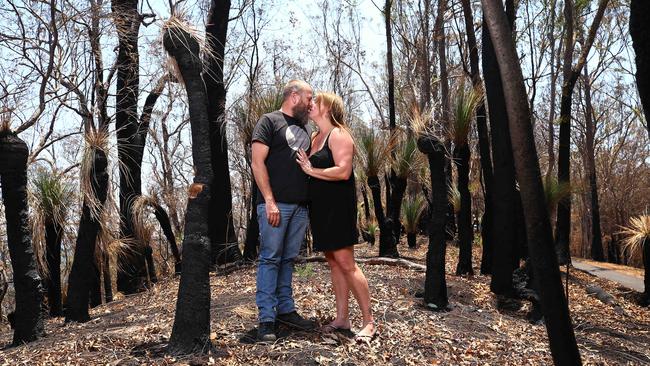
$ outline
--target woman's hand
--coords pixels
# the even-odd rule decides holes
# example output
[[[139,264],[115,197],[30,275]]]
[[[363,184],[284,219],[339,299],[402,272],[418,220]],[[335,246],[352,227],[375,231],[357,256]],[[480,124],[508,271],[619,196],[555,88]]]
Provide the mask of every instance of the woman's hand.
[[[297,162],[300,166],[303,171],[308,175],[312,176],[313,174],[313,168],[311,164],[307,155],[303,149],[298,150],[298,157],[296,160]]]

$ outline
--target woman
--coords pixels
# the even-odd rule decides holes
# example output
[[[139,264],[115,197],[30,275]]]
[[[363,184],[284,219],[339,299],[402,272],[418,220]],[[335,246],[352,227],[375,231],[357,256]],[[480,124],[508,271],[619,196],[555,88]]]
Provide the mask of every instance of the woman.
[[[331,270],[331,278],[336,301],[336,318],[329,324],[323,327],[323,331],[327,332],[351,329],[348,304],[350,289],[359,304],[363,318],[363,326],[355,337],[355,341],[371,341],[377,333],[371,310],[371,304],[368,283],[363,273],[355,263],[353,245],[357,243],[358,232],[356,223],[357,215],[356,189],[352,163],[354,152],[353,139],[344,124],[344,109],[342,99],[337,95],[330,93],[319,93],[311,110],[309,116],[318,126],[319,131],[312,139],[312,153],[309,157],[301,149],[298,154],[298,162],[305,173],[310,176],[310,220],[313,237],[314,250],[324,252]]]

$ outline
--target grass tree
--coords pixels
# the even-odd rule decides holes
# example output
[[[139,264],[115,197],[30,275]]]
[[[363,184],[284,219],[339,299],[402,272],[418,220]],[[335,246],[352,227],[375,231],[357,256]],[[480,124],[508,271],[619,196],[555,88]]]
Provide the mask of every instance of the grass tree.
[[[644,267],[644,291],[641,302],[643,306],[650,305],[650,215],[646,214],[630,218],[629,225],[623,228],[621,233],[625,236],[623,243],[625,250],[632,254],[641,253]]]
[[[189,190],[182,250],[183,261],[174,321],[169,344],[171,351],[175,353],[190,353],[205,350],[210,343],[209,335],[210,327],[210,286],[209,273],[211,262],[211,243],[209,235],[209,222],[210,198],[212,193],[213,173],[211,161],[208,108],[206,104],[207,95],[202,75],[201,51],[208,52],[204,44],[202,48],[197,32],[176,17],[173,17],[165,23],[163,30],[163,44],[165,49],[178,66],[179,78],[184,84],[188,98],[192,143],[192,157],[195,175]]]
[[[65,317],[66,321],[86,322],[90,319],[88,311],[91,290],[98,280],[95,257],[97,244],[105,218],[103,214],[108,194],[109,178],[107,169],[108,165],[108,142],[109,138],[107,129],[103,128],[97,129],[92,128],[85,133],[85,143],[81,166],[81,190],[83,198],[82,212],[79,225],[72,267],[68,279],[68,287],[65,308]]]
[[[26,342],[34,341],[44,335],[44,313],[42,307],[43,293],[42,282],[37,270],[37,266],[32,244],[32,236],[30,231],[28,213],[27,184],[27,161],[29,153],[26,143],[15,134],[10,131],[8,121],[0,121],[0,181],[2,189],[2,200],[5,207],[5,217],[7,228],[7,240],[13,273],[13,283],[15,291],[15,310],[12,323],[14,328],[13,345],[19,345]]]
[[[650,11],[650,2],[643,0],[630,0],[630,7],[629,30],[635,54],[636,72],[636,81],[639,94],[645,115],[646,127],[650,139],[650,25],[644,19]]]
[[[408,195],[403,203],[402,218],[406,233],[407,233],[407,241],[409,248],[416,248],[416,237],[418,230],[418,225],[421,217],[426,207],[424,198],[420,195]]]
[[[379,226],[380,233],[379,238],[379,256],[398,257],[397,245],[393,231],[393,222],[384,212],[381,195],[381,185],[379,177],[390,154],[391,145],[385,135],[378,134],[371,129],[360,129],[357,137],[358,145],[364,171],[367,178],[367,184],[371,191],[375,217]]]
[[[469,189],[470,156],[469,135],[471,123],[475,116],[477,107],[482,103],[483,97],[482,92],[476,88],[467,89],[462,82],[456,90],[453,102],[452,131],[452,137],[454,145],[453,152],[454,161],[457,168],[457,188],[460,194],[460,209],[457,215],[459,249],[459,258],[456,271],[457,275],[473,274],[472,263],[472,247],[473,237],[471,211],[471,195]]]
[[[39,248],[44,255],[45,261],[42,272],[46,289],[50,316],[59,316],[63,315],[61,284],[61,247],[68,214],[71,205],[73,194],[72,186],[65,181],[63,176],[59,175],[54,171],[48,171],[40,168],[32,180],[32,198],[34,203],[33,226],[33,233],[35,248]]]
[[[447,308],[448,301],[445,268],[446,248],[446,213],[448,209],[447,180],[445,169],[447,159],[445,145],[439,137],[440,133],[432,122],[428,113],[423,114],[415,107],[411,117],[411,127],[417,137],[418,150],[427,156],[430,176],[430,186],[428,190],[430,192],[427,229],[429,243],[426,256],[426,270],[424,294],[424,301],[427,307],[433,310],[443,310]]]
[[[395,244],[399,243],[402,224],[400,220],[403,200],[407,185],[407,180],[410,175],[418,172],[422,156],[418,151],[416,138],[403,134],[394,144],[391,169],[394,176],[390,180],[391,187],[390,192],[389,202],[387,202],[387,212],[390,214],[390,218],[393,223],[393,234],[395,238]]]

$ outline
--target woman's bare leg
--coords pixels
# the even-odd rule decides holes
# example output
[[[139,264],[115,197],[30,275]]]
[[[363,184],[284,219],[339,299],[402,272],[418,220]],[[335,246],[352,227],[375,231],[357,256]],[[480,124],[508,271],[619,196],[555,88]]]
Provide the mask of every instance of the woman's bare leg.
[[[339,267],[347,283],[358,303],[363,316],[363,326],[358,335],[365,336],[375,333],[375,327],[371,309],[371,303],[368,282],[360,268],[355,264],[353,247],[352,246],[337,250],[332,253],[337,266]]]
[[[330,274],[336,302],[336,318],[330,325],[340,328],[350,328],[349,313],[349,296],[350,290],[347,282],[340,267],[334,258],[332,252],[325,252],[325,256],[330,266],[331,271]]]

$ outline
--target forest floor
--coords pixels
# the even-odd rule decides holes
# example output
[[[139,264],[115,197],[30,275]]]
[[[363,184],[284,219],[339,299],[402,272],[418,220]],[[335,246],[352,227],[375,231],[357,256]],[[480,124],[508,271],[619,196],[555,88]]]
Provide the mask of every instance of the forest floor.
[[[179,357],[166,353],[165,347],[171,333],[178,285],[178,278],[165,279],[146,292],[126,297],[91,310],[92,321],[82,324],[64,324],[62,318],[47,320],[47,336],[33,343],[0,351],[0,364],[48,365],[73,364],[95,365],[188,364],[249,365],[260,364],[303,364],[486,365],[543,365],[552,363],[544,324],[530,324],[526,316],[532,305],[524,300],[520,309],[498,310],[495,297],[489,292],[489,276],[454,276],[457,248],[449,246],[447,259],[447,277],[451,310],[447,312],[430,312],[415,295],[423,288],[424,273],[396,266],[360,264],[370,284],[374,314],[379,325],[379,336],[369,344],[356,344],[344,335],[282,330],[280,339],[273,345],[256,344],[251,340],[255,332],[257,311],[255,304],[255,267],[245,267],[225,275],[211,274],[211,340],[215,350],[208,354]],[[635,301],[637,293],[612,282],[573,270],[569,280],[570,308],[577,339],[584,364],[612,365],[627,364],[650,364],[650,308],[639,307]],[[298,264],[294,279],[294,294],[299,312],[325,325],[334,316],[334,298],[330,291],[329,272],[324,262]],[[401,255],[423,265],[426,249],[426,237],[420,237],[418,250],[408,250],[405,245],[400,247]],[[9,346],[12,334],[6,324],[0,324],[0,347]],[[358,257],[376,256],[376,249],[360,243],[356,251]],[[590,293],[595,286],[614,297],[607,304]],[[353,326],[360,327],[360,315],[353,301],[351,305]],[[474,271],[479,274],[480,247],[474,247]]]

